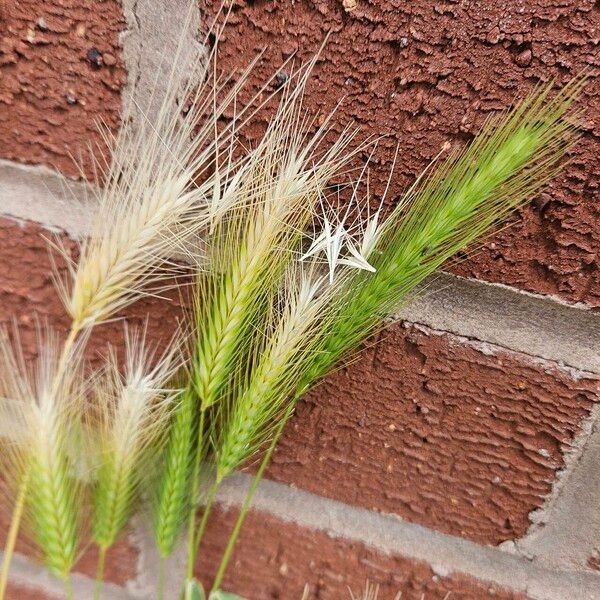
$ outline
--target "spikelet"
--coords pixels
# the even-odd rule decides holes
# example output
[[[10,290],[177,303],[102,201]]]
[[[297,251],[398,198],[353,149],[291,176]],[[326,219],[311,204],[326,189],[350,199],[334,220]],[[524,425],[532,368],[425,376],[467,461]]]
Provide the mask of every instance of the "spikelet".
[[[79,451],[72,446],[76,439],[84,388],[81,382],[77,347],[66,358],[68,366],[57,379],[60,352],[56,337],[49,329],[39,334],[40,351],[34,365],[27,365],[23,359],[16,330],[14,336],[15,340],[12,344],[5,329],[0,329],[0,391],[4,434],[3,447],[4,476],[11,485],[15,496],[24,485],[28,491],[24,497],[26,522],[49,570],[58,577],[67,580],[77,556],[82,485],[78,475],[75,457]]]
[[[274,315],[270,318],[265,332],[257,337],[250,362],[254,367],[242,375],[228,406],[222,408],[215,435],[218,439],[216,454],[217,481],[221,480],[251,457],[269,437],[273,427],[284,414],[289,403],[294,401],[293,391],[302,377],[308,358],[319,351],[321,339],[320,333],[332,315],[337,295],[344,279],[339,279],[336,285],[330,285],[325,275],[312,264],[304,264],[302,269],[292,264],[285,278],[285,284]]]
[[[422,177],[396,209],[380,226],[375,243],[370,245],[369,262],[376,272],[359,271],[349,283],[346,295],[336,320],[332,322],[321,354],[313,356],[313,366],[298,389],[299,394],[303,393],[394,312],[415,288],[454,254],[467,246],[537,193],[560,169],[560,160],[577,139],[575,128],[565,115],[581,89],[585,79],[576,79],[550,100],[550,86],[537,90],[509,112],[490,121],[467,149],[452,155],[430,174]]]
[[[184,523],[188,517],[192,502],[191,494],[195,445],[198,437],[197,429],[198,425],[197,419],[198,405],[196,396],[189,388],[183,392],[177,407],[174,409],[169,430],[169,437],[166,445],[158,481],[152,490],[152,510],[154,537],[159,554],[164,558],[172,554]]]
[[[311,124],[302,118],[302,96],[309,68],[299,80],[289,79],[277,112],[259,146],[246,156],[240,169],[241,176],[235,180],[238,201],[215,232],[210,257],[215,273],[212,277],[199,277],[197,321],[199,334],[193,364],[193,380],[204,411],[216,403],[238,360],[238,352],[250,325],[260,319],[260,314],[276,287],[286,265],[293,255],[300,234],[311,218],[321,190],[333,174],[354,155],[345,150],[355,134],[346,129],[332,145],[324,150],[320,148],[329,129],[329,118],[324,121],[314,134],[308,135]]]
[[[179,364],[177,344],[173,344],[151,367],[155,357],[146,345],[145,334],[126,330],[126,361],[124,375],[120,373],[114,353],[109,356],[105,370],[95,387],[95,397],[98,407],[97,428],[97,444],[99,453],[95,461],[97,465],[93,486],[93,499],[94,511],[91,536],[103,551],[113,545],[134,510],[144,476],[162,446],[162,436],[178,392],[166,386]]]

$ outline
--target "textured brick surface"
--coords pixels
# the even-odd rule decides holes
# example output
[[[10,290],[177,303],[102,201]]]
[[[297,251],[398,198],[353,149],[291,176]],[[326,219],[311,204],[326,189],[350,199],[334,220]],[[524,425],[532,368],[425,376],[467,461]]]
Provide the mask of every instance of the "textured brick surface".
[[[257,81],[263,82],[293,52],[303,59],[311,57],[329,32],[330,37],[310,84],[306,104],[313,113],[325,113],[344,97],[335,124],[355,123],[363,135],[390,135],[379,143],[371,179],[374,191],[382,191],[397,142],[401,151],[391,187],[396,194],[407,187],[447,140],[457,144],[470,140],[489,113],[509,106],[516,96],[525,94],[537,81],[555,78],[561,84],[587,67],[593,77],[579,106],[586,109],[585,134],[563,176],[516,219],[513,226],[499,234],[471,259],[456,268],[457,272],[544,293],[558,294],[569,300],[600,304],[598,205],[595,199],[600,187],[599,144],[600,80],[594,77],[600,65],[598,46],[600,38],[600,6],[593,0],[517,0],[456,2],[452,1],[364,0],[344,3],[340,0],[277,0],[273,2],[237,2],[219,52],[220,66],[227,70],[247,64],[261,48],[266,48],[264,66],[252,72]],[[221,5],[220,0],[200,0],[211,14]],[[249,137],[256,136],[261,127],[258,122]],[[346,11],[344,5],[357,7]]]
[[[348,503],[392,513],[445,532],[492,544],[522,536],[528,528],[528,513],[541,505],[564,462],[564,453],[590,409],[598,383],[592,380],[574,380],[563,372],[547,369],[518,354],[494,353],[465,345],[452,335],[430,335],[427,331],[395,325],[351,366],[330,378],[301,402],[275,454],[268,476]]]
[[[125,27],[119,2],[115,0],[100,0],[91,4],[85,0],[51,0],[41,3],[36,0],[4,0],[0,4],[0,156],[21,162],[46,164],[69,174],[78,174],[71,158],[82,156],[89,174],[88,146],[99,141],[96,126],[100,119],[113,128],[118,126],[121,102],[120,90],[125,80],[125,73],[120,57],[119,34]]]
[[[281,521],[260,513],[250,513],[233,556],[222,589],[234,591],[254,600],[299,600],[305,585],[309,586],[311,600],[350,600],[350,589],[358,598],[367,581],[380,587],[379,600],[391,600],[401,590],[403,600],[480,600],[497,599],[526,600],[524,595],[512,593],[485,582],[478,581],[459,574],[451,574],[446,577],[437,576],[428,565],[399,556],[387,556],[357,543],[329,537],[326,533],[312,531]],[[201,550],[197,571],[207,585],[211,584],[217,565],[215,559],[221,555],[236,513],[232,510],[227,512],[216,511],[209,525]]]
[[[430,335],[396,325],[378,342],[365,351],[358,362],[328,380],[300,404],[276,455],[268,476],[350,503],[393,513],[440,530],[492,544],[523,535],[528,525],[528,513],[541,505],[563,463],[563,454],[589,411],[597,384],[587,379],[575,381],[564,372],[548,370],[517,354],[495,354],[460,343],[457,337]],[[67,322],[53,288],[43,231],[39,226],[0,219],[0,322],[9,322],[14,315],[23,330],[22,337],[29,356],[35,351],[35,313],[65,327]],[[129,310],[130,322],[141,324],[149,313],[149,334],[152,339],[166,341],[172,334],[180,307],[148,298]],[[108,341],[121,346],[123,329],[119,323],[99,327],[88,353],[95,358]]]
[[[6,594],[6,600],[59,600],[54,596],[50,596],[40,590],[24,586],[16,585],[11,585],[8,586]]]

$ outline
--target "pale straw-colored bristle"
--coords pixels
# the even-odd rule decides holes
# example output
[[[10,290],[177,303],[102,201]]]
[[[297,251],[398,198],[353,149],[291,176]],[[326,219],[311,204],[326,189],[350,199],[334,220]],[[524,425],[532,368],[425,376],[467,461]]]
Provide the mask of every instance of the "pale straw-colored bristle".
[[[380,586],[367,581],[364,591],[359,595],[355,595],[350,589],[350,594],[351,600],[380,600]],[[398,591],[394,597],[394,600],[401,600],[402,596],[402,592]],[[446,600],[448,596],[444,596],[444,600]],[[424,596],[422,596],[421,600],[424,600]]]
[[[267,322],[265,331],[255,337],[255,345],[251,352],[253,369],[237,378],[230,402],[221,409],[217,429],[218,442],[216,451],[217,479],[221,480],[251,457],[269,437],[276,419],[285,412],[289,403],[294,400],[291,394],[303,374],[307,356],[319,351],[320,331],[331,316],[340,287],[340,283],[330,284],[325,274],[313,264],[304,264],[302,268],[292,264],[284,280],[285,284],[278,303],[280,307]]]
[[[124,373],[119,369],[115,355],[110,354],[104,372],[98,379],[95,389],[95,397],[97,404],[96,431],[97,456],[91,461],[97,465],[93,485],[94,513],[92,527],[93,540],[104,550],[112,546],[133,512],[143,479],[161,447],[163,434],[170,414],[179,392],[166,386],[181,363],[178,344],[174,341],[166,352],[157,359],[147,346],[144,334],[126,329],[126,355]]]
[[[82,488],[73,457],[80,452],[72,446],[75,441],[84,391],[77,347],[67,356],[68,367],[57,377],[60,350],[55,335],[48,329],[39,336],[39,357],[31,364],[27,364],[22,355],[16,330],[11,343],[7,331],[2,329],[0,333],[0,392],[2,405],[4,475],[16,497],[20,488],[26,484],[28,490],[24,498],[26,522],[31,536],[37,545],[45,563],[54,574],[66,580],[76,560],[79,540],[80,499]]]

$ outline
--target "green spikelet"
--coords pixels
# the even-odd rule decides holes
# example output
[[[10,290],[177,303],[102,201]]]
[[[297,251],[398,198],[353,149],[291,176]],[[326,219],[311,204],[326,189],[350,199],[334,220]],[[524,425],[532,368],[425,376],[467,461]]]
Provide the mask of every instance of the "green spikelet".
[[[182,396],[181,401],[173,416],[169,434],[169,438],[164,457],[164,468],[157,486],[157,499],[154,504],[153,522],[156,545],[162,557],[169,556],[173,551],[179,535],[190,508],[190,487],[192,472],[194,448],[197,436],[197,403],[195,394],[187,390]]]
[[[450,157],[408,195],[407,201],[386,220],[385,229],[370,260],[376,273],[361,272],[350,282],[347,295],[336,319],[332,321],[322,351],[313,357],[312,365],[298,388],[298,393],[303,393],[396,310],[409,293],[458,251],[466,247],[534,195],[558,172],[560,160],[577,138],[572,125],[563,117],[583,85],[583,80],[575,80],[549,101],[550,86],[537,91],[507,114],[488,123],[467,149]]]
[[[110,456],[106,456],[103,461],[98,474],[97,484],[94,490],[94,503],[93,538],[100,548],[106,549],[113,545],[131,515],[136,494],[135,476],[133,468],[114,460]]]
[[[77,549],[78,528],[77,517],[79,513],[77,503],[77,484],[70,475],[69,464],[63,450],[53,435],[55,444],[49,449],[47,454],[37,453],[32,457],[30,465],[29,486],[30,490],[28,500],[32,517],[34,534],[48,567],[54,574],[63,579],[67,578],[75,562]]]

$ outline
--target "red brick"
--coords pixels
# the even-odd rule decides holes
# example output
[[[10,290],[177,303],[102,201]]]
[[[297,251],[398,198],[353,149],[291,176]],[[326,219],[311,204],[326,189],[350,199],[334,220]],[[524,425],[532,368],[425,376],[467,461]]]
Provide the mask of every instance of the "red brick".
[[[587,562],[587,566],[592,569],[595,570],[600,571],[600,553],[595,553],[594,555],[590,556]]]
[[[490,112],[509,106],[517,94],[524,95],[538,80],[564,82],[592,65],[591,80],[578,107],[586,109],[585,133],[563,175],[545,193],[515,219],[513,226],[498,234],[470,259],[455,267],[456,272],[543,293],[558,294],[568,300],[600,304],[598,205],[595,199],[600,188],[599,138],[600,86],[597,45],[600,16],[595,0],[546,0],[494,2],[441,3],[436,0],[386,2],[382,0],[358,1],[356,10],[346,12],[340,0],[236,3],[219,49],[219,65],[226,71],[244,66],[264,47],[266,60],[251,75],[256,86],[267,79],[292,53],[305,60],[310,59],[329,33],[330,37],[310,83],[305,103],[310,112],[323,114],[344,98],[333,125],[334,130],[349,122],[358,125],[362,137],[388,135],[379,144],[372,166],[371,183],[377,193],[384,186],[397,142],[401,151],[392,181],[392,192],[397,195],[408,186],[448,139],[457,144],[470,140]],[[247,135],[254,141],[263,127],[258,118]],[[221,5],[221,0],[202,1],[212,15]],[[529,66],[520,57],[531,54]]]
[[[6,596],[6,600],[58,600],[56,596],[51,596],[41,590],[25,586],[14,584],[10,584],[7,589]]]
[[[117,0],[100,0],[91,7],[85,0],[51,0],[41,3],[36,0],[4,0],[0,5],[0,26],[3,34],[0,43],[0,156],[21,162],[46,164],[69,175],[78,175],[71,156],[83,158],[86,169],[90,175],[89,146],[100,141],[96,124],[101,120],[114,129],[119,125],[121,104],[120,91],[126,76],[121,57],[119,34],[125,27],[120,4]],[[99,57],[113,57],[117,61],[109,67],[108,62]]]
[[[311,600],[350,600],[350,590],[358,595],[367,581],[380,587],[379,600],[391,600],[401,590],[403,600],[441,600],[450,599],[471,600],[498,599],[525,600],[525,596],[460,574],[452,574],[447,577],[437,576],[427,564],[400,556],[389,556],[356,542],[330,537],[325,533],[314,531],[284,522],[264,514],[251,512],[246,521],[222,586],[224,590],[234,591],[254,600],[299,600],[305,585],[309,586]],[[235,509],[225,512],[215,511],[211,519],[200,551],[197,572],[208,588],[212,582],[236,513]]]
[[[357,362],[326,381],[301,402],[280,443],[267,476],[351,504],[396,514],[432,528],[492,545],[524,535],[529,524],[528,513],[540,506],[550,490],[558,470],[564,466],[564,454],[590,411],[598,383],[590,379],[573,380],[567,373],[538,365],[523,355],[483,352],[449,335],[434,335],[398,324],[391,327],[384,337],[363,352]]]

